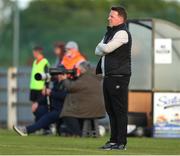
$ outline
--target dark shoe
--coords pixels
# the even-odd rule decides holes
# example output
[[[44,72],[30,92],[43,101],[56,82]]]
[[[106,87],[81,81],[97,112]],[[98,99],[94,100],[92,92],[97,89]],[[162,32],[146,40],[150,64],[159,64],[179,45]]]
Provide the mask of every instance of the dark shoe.
[[[126,150],[126,145],[121,144],[121,145],[116,144],[112,146],[111,145],[111,150]]]
[[[14,126],[13,125],[13,129],[21,136],[28,136],[27,130],[26,127]]]
[[[101,147],[100,148],[100,149],[107,150],[111,150],[112,146],[116,145],[116,143],[113,143],[109,141],[107,142],[106,143],[106,144]]]

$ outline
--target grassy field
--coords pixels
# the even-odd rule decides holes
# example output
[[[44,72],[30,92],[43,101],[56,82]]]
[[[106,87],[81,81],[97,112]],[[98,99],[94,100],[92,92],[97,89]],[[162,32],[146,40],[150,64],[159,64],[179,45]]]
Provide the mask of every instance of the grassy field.
[[[97,148],[102,145],[107,139],[107,137],[99,138],[68,138],[53,136],[35,136],[22,137],[18,136],[15,132],[3,130],[0,130],[0,154],[14,154],[12,155],[19,154],[37,154],[42,155],[51,154],[49,155],[56,154],[79,154],[77,155],[84,154],[94,155],[119,154],[124,154],[122,155],[131,154],[139,155],[142,154],[165,154],[163,155],[179,154],[180,156],[180,139],[164,139],[142,138],[128,138],[128,149],[125,151],[104,151]]]

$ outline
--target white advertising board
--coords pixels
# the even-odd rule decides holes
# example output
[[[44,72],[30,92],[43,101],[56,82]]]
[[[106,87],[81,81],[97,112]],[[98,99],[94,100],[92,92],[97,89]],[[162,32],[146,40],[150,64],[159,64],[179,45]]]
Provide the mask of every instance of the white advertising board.
[[[155,64],[171,64],[172,62],[172,40],[170,39],[155,39]]]
[[[153,136],[156,137],[173,137],[177,138],[178,136],[180,139],[180,93],[164,93],[160,92],[162,93],[154,93],[154,97],[153,114]]]

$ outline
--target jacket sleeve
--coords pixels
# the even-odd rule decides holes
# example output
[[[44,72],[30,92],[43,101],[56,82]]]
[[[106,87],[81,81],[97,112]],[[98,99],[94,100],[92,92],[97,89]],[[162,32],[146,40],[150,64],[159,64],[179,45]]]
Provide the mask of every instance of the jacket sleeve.
[[[62,91],[53,91],[52,89],[51,96],[51,97],[57,100],[64,100],[65,97],[67,93],[68,92],[64,90]]]
[[[44,72],[47,73],[48,73],[48,65],[47,63],[44,67]]]
[[[100,43],[96,46],[95,53],[95,55],[102,56],[104,56],[105,55],[103,51],[99,48],[99,44],[103,43],[103,38]]]
[[[67,92],[71,92],[70,93],[76,92],[85,88],[83,86],[79,81],[79,79],[74,81],[67,79],[65,80],[64,81],[64,85],[67,90]]]
[[[128,41],[128,35],[126,31],[122,30],[121,30],[117,32],[112,39],[113,40],[110,40],[107,44],[101,43],[98,44],[98,47],[99,51],[100,51],[107,54],[112,52],[116,49],[123,45],[124,43],[125,45]]]
[[[47,97],[45,96],[43,96],[39,98],[37,102],[38,104],[43,105],[47,105]]]

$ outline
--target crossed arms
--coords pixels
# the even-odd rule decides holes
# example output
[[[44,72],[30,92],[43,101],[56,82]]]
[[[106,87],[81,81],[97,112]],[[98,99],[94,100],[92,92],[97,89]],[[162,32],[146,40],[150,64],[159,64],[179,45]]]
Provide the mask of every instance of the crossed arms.
[[[103,38],[101,41],[97,46],[95,50],[95,55],[103,56],[112,52],[116,49],[123,45],[124,43],[125,45],[128,41],[128,35],[126,31],[122,30],[121,30],[117,32],[112,39],[113,40],[111,40],[106,44],[103,43]]]

